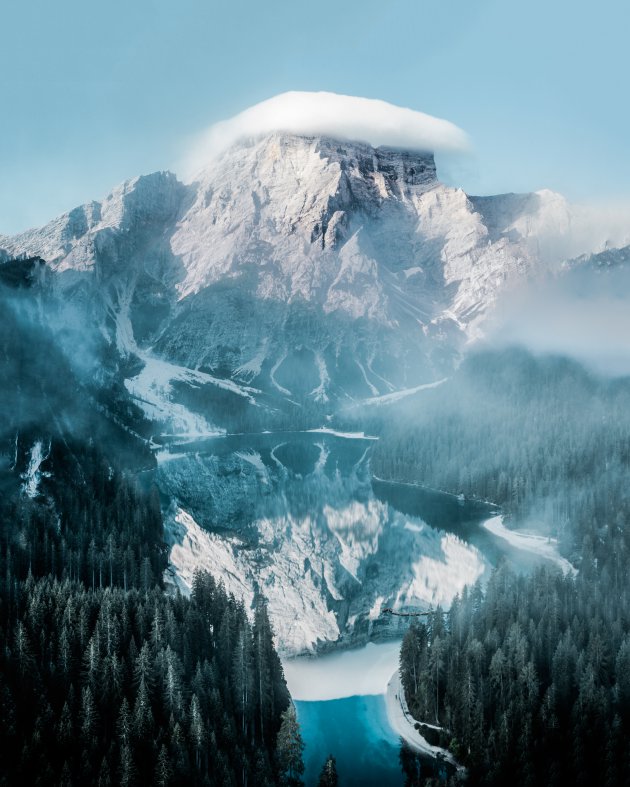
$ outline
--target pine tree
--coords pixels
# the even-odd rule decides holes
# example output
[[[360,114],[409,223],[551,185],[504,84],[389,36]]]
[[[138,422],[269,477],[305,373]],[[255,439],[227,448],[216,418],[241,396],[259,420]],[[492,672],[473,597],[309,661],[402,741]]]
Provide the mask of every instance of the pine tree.
[[[199,700],[197,694],[193,694],[191,701],[189,717],[190,719],[190,735],[195,751],[196,767],[200,768],[204,760],[204,756],[206,739],[206,730],[201,713]]]
[[[168,787],[173,771],[171,766],[168,752],[165,745],[161,746],[155,772],[155,782],[158,787]]]
[[[303,754],[304,744],[302,739],[294,705],[292,704],[283,712],[280,729],[277,737],[276,752],[282,782],[289,787],[297,787],[303,783],[301,777],[304,772]]]
[[[319,779],[319,787],[337,787],[338,783],[338,777],[335,758],[331,754],[327,758],[322,768]]]

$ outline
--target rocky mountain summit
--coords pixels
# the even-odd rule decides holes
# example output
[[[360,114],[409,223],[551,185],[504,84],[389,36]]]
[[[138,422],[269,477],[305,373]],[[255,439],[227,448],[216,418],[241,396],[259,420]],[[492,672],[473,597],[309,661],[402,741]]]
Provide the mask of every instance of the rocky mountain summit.
[[[480,333],[484,317],[502,291],[525,277],[533,277],[548,264],[544,239],[569,229],[571,209],[561,196],[545,191],[532,194],[473,197],[438,182],[433,155],[328,138],[274,133],[239,141],[185,185],[166,172],[135,178],[115,189],[105,200],[84,205],[37,229],[12,237],[0,237],[0,248],[8,255],[41,255],[55,272],[55,285],[63,297],[88,303],[98,329],[125,355],[161,362],[128,386],[166,431],[221,427],[221,415],[208,396],[197,396],[199,388],[218,386],[232,402],[234,397],[291,411],[300,406],[332,412],[340,404],[376,398],[442,378],[468,340]],[[143,386],[170,402],[182,396],[170,384],[174,378],[197,393],[185,405],[201,414],[186,426],[178,416],[153,402]]]

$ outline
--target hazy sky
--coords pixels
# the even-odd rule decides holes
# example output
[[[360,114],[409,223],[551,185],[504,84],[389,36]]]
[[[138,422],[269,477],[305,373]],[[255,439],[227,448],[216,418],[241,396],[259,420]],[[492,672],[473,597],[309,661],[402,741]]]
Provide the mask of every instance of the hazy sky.
[[[107,0],[97,3],[75,0],[5,0],[0,7],[0,108],[0,232],[11,233],[42,222],[82,202],[103,196],[119,181],[136,174],[175,167],[195,134],[214,122],[285,90],[323,90],[379,98],[448,119],[468,132],[476,153],[471,159],[448,165],[447,179],[475,194],[553,188],[577,200],[630,198],[630,105],[627,100],[630,65],[627,49],[630,7],[626,0],[414,0],[222,0]]]

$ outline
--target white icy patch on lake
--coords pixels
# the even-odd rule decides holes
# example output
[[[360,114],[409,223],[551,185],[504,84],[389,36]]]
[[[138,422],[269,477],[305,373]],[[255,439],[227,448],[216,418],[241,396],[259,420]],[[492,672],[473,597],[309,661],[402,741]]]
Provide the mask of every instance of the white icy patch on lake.
[[[557,539],[510,529],[504,526],[502,515],[498,515],[485,521],[482,526],[495,536],[506,541],[512,546],[520,550],[534,554],[559,566],[565,575],[570,574],[574,575],[578,572],[573,565],[559,554]]]
[[[325,654],[316,658],[303,657],[283,660],[284,672],[290,692],[294,700],[303,701],[317,701],[330,700],[359,695],[379,695],[384,694],[392,673],[398,669],[400,641],[378,644],[370,643],[360,648]]]

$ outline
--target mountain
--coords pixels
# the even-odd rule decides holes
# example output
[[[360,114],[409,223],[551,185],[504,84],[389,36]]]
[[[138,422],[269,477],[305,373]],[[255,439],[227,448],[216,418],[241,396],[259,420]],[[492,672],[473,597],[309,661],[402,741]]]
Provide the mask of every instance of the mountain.
[[[551,228],[569,227],[571,210],[563,198],[550,192],[477,198],[438,182],[433,156],[331,139],[274,133],[235,144],[186,186],[168,172],[138,177],[115,189],[104,201],[85,204],[39,229],[0,239],[5,255],[41,255],[55,273],[55,285],[62,298],[88,305],[95,325],[123,356],[136,356],[145,370],[127,380],[127,388],[165,432],[210,433],[235,426],[235,412],[245,424],[272,410],[295,423],[331,414],[342,404],[389,394],[441,378],[447,374],[467,340],[479,333],[483,318],[503,289],[545,267],[543,240]]]
[[[475,197],[439,182],[433,155],[335,139],[275,132],[234,143],[187,184],[166,172],[135,178],[115,189],[106,199],[77,208],[39,229],[0,239],[0,260],[18,256],[42,258],[48,264],[0,265],[15,288],[23,278],[46,293],[29,307],[37,326],[70,361],[71,375],[58,375],[45,350],[38,362],[54,383],[48,397],[66,425],[60,434],[76,428],[73,416],[82,412],[81,440],[109,441],[103,422],[115,424],[115,440],[154,451],[158,469],[148,471],[159,487],[170,555],[169,580],[188,591],[196,567],[219,571],[229,591],[251,603],[263,592],[284,652],[305,652],[333,642],[355,642],[391,632],[398,622],[381,619],[382,607],[446,604],[488,568],[481,552],[452,532],[409,523],[395,506],[375,495],[368,466],[374,441],[331,429],[367,405],[389,404],[448,378],[502,296],[520,283],[546,276],[559,263],[557,240],[570,232],[572,212],[565,199],[551,192]],[[20,475],[32,471],[34,495],[49,484],[54,469],[46,453],[50,433],[38,423],[20,436]],[[8,468],[14,432],[7,428],[5,446]]]

